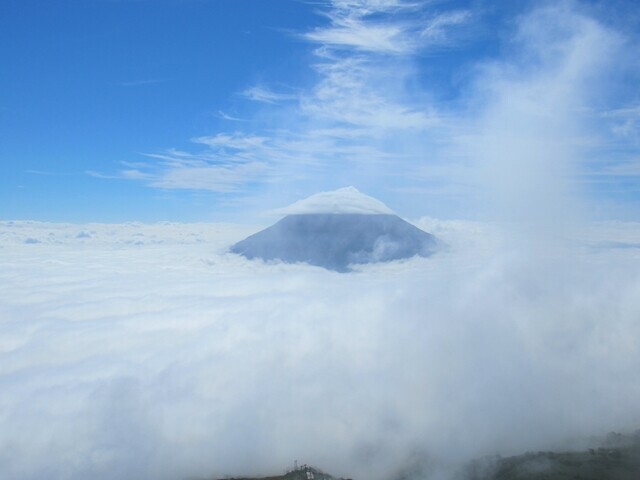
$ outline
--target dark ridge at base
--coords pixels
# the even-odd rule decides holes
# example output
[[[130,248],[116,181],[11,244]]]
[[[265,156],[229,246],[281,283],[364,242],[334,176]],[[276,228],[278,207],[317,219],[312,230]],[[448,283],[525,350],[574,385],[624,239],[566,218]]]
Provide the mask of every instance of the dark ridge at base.
[[[394,215],[378,214],[304,214],[287,216],[275,224],[231,246],[231,252],[240,254],[250,259],[259,258],[267,261],[278,260],[290,263],[302,262],[341,272],[348,271],[349,264],[362,264],[388,261],[420,256],[429,256],[436,250],[437,242],[434,237]]]
[[[336,478],[314,467],[304,465],[299,468],[278,476],[254,477],[230,477],[223,479],[217,479],[220,480],[350,480],[352,479]]]
[[[600,446],[581,451],[541,452],[528,452],[524,454],[510,457],[492,456],[471,461],[451,476],[451,480],[640,480],[640,429],[632,434],[628,435],[612,432],[598,442]],[[308,465],[304,465],[282,475],[259,477],[227,477],[219,480],[352,480],[334,477]],[[400,472],[391,476],[388,480],[429,480],[434,474],[430,471],[428,457],[418,457],[414,462],[404,465]]]
[[[615,433],[609,434],[601,448],[594,448],[583,451],[553,452],[534,452],[507,458],[493,457],[471,462],[461,478],[468,480],[634,480],[640,479],[640,430],[633,435],[627,436]]]

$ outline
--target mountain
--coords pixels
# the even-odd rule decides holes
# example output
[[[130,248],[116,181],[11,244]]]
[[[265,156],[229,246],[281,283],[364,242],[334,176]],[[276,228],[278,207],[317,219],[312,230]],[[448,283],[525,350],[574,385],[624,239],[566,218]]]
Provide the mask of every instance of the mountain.
[[[591,448],[584,450],[529,452],[520,455],[504,458],[498,455],[475,459],[456,470],[451,470],[443,477],[430,468],[429,457],[414,457],[413,461],[400,466],[398,474],[388,476],[389,480],[426,480],[438,478],[446,478],[452,480],[638,480],[640,476],[640,430],[630,434],[610,433]],[[303,465],[282,475],[254,477],[228,477],[218,480],[351,480],[332,476],[314,467]]]
[[[268,261],[278,260],[290,263],[302,262],[341,272],[349,271],[349,265],[382,262],[418,256],[428,256],[436,250],[437,242],[434,237],[400,218],[381,202],[358,192],[353,186],[331,192],[323,192],[298,202],[277,212],[288,214],[275,224],[231,246],[231,252],[240,254],[250,259],[257,258]]]
[[[264,477],[233,477],[225,479],[218,479],[221,480],[350,480],[352,479],[336,478],[314,467],[304,465],[299,468],[289,471],[283,475],[270,476]]]
[[[636,480],[640,478],[640,430],[630,436],[611,432],[600,447],[583,451],[537,452],[529,452],[521,455],[505,458],[488,458],[476,460],[470,463],[461,478],[468,480]]]
[[[321,192],[294,203],[284,208],[271,212],[280,215],[309,214],[317,214],[321,213],[334,214],[387,214],[394,215],[395,213],[381,201],[360,192],[355,188],[351,186],[327,192]]]

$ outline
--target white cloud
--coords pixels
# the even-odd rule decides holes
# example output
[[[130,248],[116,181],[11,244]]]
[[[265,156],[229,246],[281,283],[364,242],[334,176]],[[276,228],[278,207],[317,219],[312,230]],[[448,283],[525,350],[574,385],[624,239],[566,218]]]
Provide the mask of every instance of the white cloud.
[[[368,25],[352,19],[341,19],[334,27],[327,29],[319,29],[306,35],[307,39],[317,43],[333,46],[340,46],[374,52],[396,54],[407,53],[414,49],[413,43],[404,35],[406,30],[399,25]]]
[[[397,101],[393,97],[398,74],[402,75],[403,66],[398,63],[395,75],[385,68],[381,69],[377,63],[371,59],[361,58],[338,58],[327,52],[322,53],[326,61],[315,66],[322,78],[310,93],[302,98],[302,109],[307,115],[320,121],[328,121],[338,125],[347,125],[360,131],[365,130],[370,138],[379,138],[383,135],[404,130],[417,131],[440,125],[439,116],[427,108],[423,108]]]
[[[306,34],[306,39],[319,45],[315,53],[319,60],[315,67],[320,74],[320,79],[310,93],[301,97],[303,112],[317,120],[349,125],[353,128],[373,130],[369,135],[374,139],[404,131],[415,133],[441,125],[440,113],[430,104],[416,101],[405,89],[403,83],[413,76],[412,55],[436,42],[443,41],[449,29],[469,21],[471,17],[468,12],[450,11],[434,14],[430,20],[422,21],[419,16],[425,7],[415,3],[391,2],[333,2],[334,9],[325,13],[332,23]],[[375,19],[370,18],[372,14],[377,14]],[[401,15],[408,11],[409,16]]]
[[[452,11],[436,16],[424,27],[420,33],[420,37],[426,37],[431,42],[437,43],[445,41],[447,38],[449,27],[467,24],[471,20],[472,16],[471,12],[467,11]]]
[[[597,191],[585,192],[587,183],[604,192],[617,171],[620,182],[631,175],[638,150],[638,119],[636,98],[615,88],[633,68],[627,65],[634,43],[606,23],[589,16],[578,2],[562,2],[533,7],[512,20],[510,30],[501,23],[498,54],[469,59],[467,55],[455,55],[455,48],[468,48],[474,58],[471,35],[488,35],[482,10],[458,10],[446,3],[422,2],[346,0],[323,3],[324,25],[296,36],[314,47],[311,67],[318,73],[312,84],[282,93],[260,84],[244,91],[244,95],[263,104],[246,130],[213,133],[193,140],[207,148],[200,151],[154,153],[144,167],[122,170],[119,177],[137,180],[151,187],[212,190],[225,193],[244,190],[267,210],[312,193],[351,184],[391,201],[412,215],[428,213],[475,217],[482,214],[528,217],[548,210],[561,212],[551,205],[567,205],[580,195],[597,197]],[[454,52],[451,66],[441,61],[442,52]],[[535,198],[543,200],[537,208],[532,203]],[[410,197],[407,192],[423,192]]]
[[[345,187],[333,191],[318,193],[280,209],[273,211],[274,214],[280,215],[328,213],[346,213],[369,214],[394,214],[394,212],[381,202],[376,199],[361,193],[355,187]]]
[[[614,71],[620,50],[620,37],[613,30],[562,3],[537,9],[519,19],[514,37],[518,58],[508,58],[487,64],[476,79],[474,97],[480,99],[482,105],[476,116],[470,118],[464,134],[458,138],[459,148],[467,150],[467,156],[475,167],[469,174],[469,180],[477,185],[487,214],[504,220],[528,223],[533,228],[554,231],[571,228],[577,217],[588,214],[581,209],[580,200],[584,194],[579,183],[581,176],[589,167],[587,160],[598,148],[584,139],[598,139],[592,132],[594,115],[591,107],[601,94],[604,77]]]
[[[152,187],[167,189],[185,189],[224,192],[236,191],[248,182],[260,179],[264,182],[271,174],[272,167],[269,162],[273,148],[269,143],[269,138],[235,133],[193,138],[192,143],[208,146],[208,150],[197,154],[173,149],[163,153],[144,154],[155,162],[122,163],[129,168],[120,172],[120,178],[142,181]],[[91,172],[92,175],[101,175]]]
[[[238,117],[234,116],[225,112],[219,109],[217,113],[220,118],[221,118],[225,120],[234,121],[246,121],[248,120]]]
[[[126,170],[122,172],[124,178],[143,180],[148,181],[150,186],[165,189],[190,189],[223,192],[234,191],[251,179],[259,177],[268,172],[268,166],[261,162],[251,162],[235,166],[227,165],[223,166],[211,165],[204,165],[199,167],[191,166],[187,168],[174,168],[168,169],[161,175],[151,175],[135,170]]]
[[[283,101],[297,100],[298,96],[292,94],[278,93],[270,90],[262,86],[254,86],[241,92],[242,95],[251,100],[261,102],[273,104]]]
[[[640,248],[616,248],[616,244],[640,245],[640,225],[617,223],[594,225],[580,231],[580,241],[541,251],[522,249],[492,225],[424,219],[418,222],[449,244],[449,251],[431,258],[366,267],[355,273],[339,274],[301,265],[267,265],[225,253],[226,247],[251,232],[245,227],[198,224],[59,225],[28,222],[0,223],[0,439],[0,476],[19,480],[32,478],[157,479],[279,473],[296,459],[353,478],[392,478],[415,451],[437,470],[477,455],[566,447],[565,441],[615,429],[636,429],[639,423],[637,368],[639,360]]]
[[[208,147],[211,151],[197,152],[178,152],[174,150],[146,155],[157,160],[140,167],[121,171],[121,178],[141,181],[152,187],[205,189],[223,192],[231,192],[250,183],[268,184],[275,179],[281,183],[299,182],[301,178],[308,183],[327,183],[328,175],[340,172],[341,177],[358,170],[357,163],[373,167],[398,158],[398,152],[386,144],[405,132],[413,135],[442,126],[439,113],[426,103],[418,103],[406,93],[404,83],[412,74],[411,55],[436,41],[442,42],[448,30],[464,23],[466,16],[460,12],[441,12],[422,22],[418,19],[425,6],[414,2],[390,1],[335,1],[322,12],[327,18],[327,25],[299,36],[316,46],[314,67],[318,73],[317,82],[308,88],[289,93],[278,92],[264,85],[257,85],[243,91],[242,95],[251,100],[267,104],[275,118],[279,116],[278,127],[258,132],[221,132],[192,140]],[[439,34],[420,34],[428,29]],[[379,55],[388,57],[380,63]],[[313,164],[313,170],[303,167]]]
[[[191,140],[196,143],[206,145],[214,149],[220,148],[223,149],[230,149],[240,151],[252,151],[265,148],[268,138],[260,136],[250,135],[242,135],[235,133],[237,134],[219,134],[212,136],[197,137]]]
[[[304,36],[310,41],[339,49],[352,49],[356,51],[392,55],[406,55],[414,53],[422,47],[445,41],[448,37],[447,33],[454,27],[468,23],[471,18],[470,11],[447,10],[433,13],[429,19],[424,18],[425,4],[420,2],[384,1],[372,1],[352,2],[332,1],[332,8],[324,12],[331,24],[311,31]],[[380,18],[371,18],[375,15],[384,15]]]

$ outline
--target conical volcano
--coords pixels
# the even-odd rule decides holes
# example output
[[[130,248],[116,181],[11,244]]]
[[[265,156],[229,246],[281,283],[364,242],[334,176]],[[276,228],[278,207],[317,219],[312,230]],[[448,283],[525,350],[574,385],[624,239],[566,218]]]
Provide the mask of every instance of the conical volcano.
[[[389,261],[417,256],[428,256],[436,250],[436,238],[403,220],[381,202],[360,192],[351,186],[336,191],[319,193],[279,211],[286,216],[275,224],[233,245],[231,251],[251,259],[258,258],[269,261],[278,260],[289,263],[302,262],[341,272],[348,271],[350,265]]]

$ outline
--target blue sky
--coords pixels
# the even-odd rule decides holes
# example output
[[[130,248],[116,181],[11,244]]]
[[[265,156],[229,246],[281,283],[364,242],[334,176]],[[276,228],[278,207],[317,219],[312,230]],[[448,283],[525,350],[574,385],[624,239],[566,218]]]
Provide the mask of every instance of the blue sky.
[[[276,1],[246,0],[4,0],[0,10],[0,218],[63,221],[254,221],[261,213],[318,192],[352,185],[382,200],[405,216],[476,217],[505,210],[512,216],[530,215],[579,203],[598,218],[640,218],[640,62],[638,57],[639,9],[632,2],[423,2],[395,0]]]

